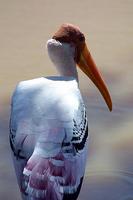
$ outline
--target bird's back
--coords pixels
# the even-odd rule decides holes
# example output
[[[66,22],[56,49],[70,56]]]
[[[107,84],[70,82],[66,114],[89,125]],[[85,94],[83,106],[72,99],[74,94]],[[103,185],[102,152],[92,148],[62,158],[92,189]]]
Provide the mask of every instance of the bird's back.
[[[81,184],[84,172],[86,156],[86,149],[85,145],[88,133],[87,132],[87,122],[84,105],[78,88],[77,82],[71,78],[50,77],[48,78],[40,78],[22,82],[17,86],[12,99],[12,105],[10,125],[10,140],[13,153],[14,163],[16,167],[16,171],[20,188],[24,198],[29,200],[33,198],[52,200],[66,200],[69,196],[69,199],[76,199],[78,189]],[[77,168],[80,171],[76,171]],[[73,194],[76,196],[71,196]]]

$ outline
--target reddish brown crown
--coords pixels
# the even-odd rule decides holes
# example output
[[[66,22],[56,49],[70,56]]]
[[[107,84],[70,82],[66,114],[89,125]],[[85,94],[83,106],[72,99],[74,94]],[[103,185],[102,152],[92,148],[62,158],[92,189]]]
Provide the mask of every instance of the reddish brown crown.
[[[75,44],[81,42],[85,41],[85,39],[84,35],[80,30],[79,28],[71,24],[62,24],[58,31],[56,32],[52,38],[57,40],[61,42],[64,42],[71,43],[71,42]]]
[[[74,45],[76,50],[75,55],[75,61],[78,62],[80,55],[81,49],[85,40],[84,34],[81,32],[79,28],[71,24],[62,24],[58,31],[54,34],[52,38],[61,42],[73,44]]]

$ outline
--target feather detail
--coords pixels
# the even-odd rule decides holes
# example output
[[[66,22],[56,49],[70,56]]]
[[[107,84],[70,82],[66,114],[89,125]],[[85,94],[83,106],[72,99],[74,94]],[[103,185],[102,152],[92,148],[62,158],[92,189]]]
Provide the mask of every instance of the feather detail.
[[[65,81],[51,78],[47,79],[45,78],[35,79],[36,80],[25,81],[19,84],[13,96],[10,123],[10,141],[15,169],[23,200],[76,200],[78,196],[81,187],[84,174],[87,154],[88,124],[84,105],[76,81],[72,80]]]
[[[64,157],[63,153],[60,152],[57,156],[51,158],[47,158],[41,157],[38,155],[34,155],[30,158],[25,167],[23,173],[23,175],[21,183],[21,192],[23,193],[30,198],[36,198],[40,200],[42,199],[53,200],[62,200],[65,193],[66,194],[74,194],[77,190],[78,187],[80,183],[80,178],[78,181],[77,176],[77,159],[76,157],[66,158]]]

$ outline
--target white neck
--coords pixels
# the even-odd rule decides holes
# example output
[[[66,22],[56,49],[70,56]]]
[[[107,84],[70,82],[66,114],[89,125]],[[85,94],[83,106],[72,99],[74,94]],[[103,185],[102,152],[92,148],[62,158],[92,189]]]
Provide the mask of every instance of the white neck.
[[[60,43],[60,42],[53,39],[49,39],[51,40],[48,40],[47,45],[48,53],[51,60],[55,66],[57,70],[61,76],[67,76],[75,78],[78,82],[78,75],[75,61],[74,60],[74,56],[75,48],[69,44],[65,43]]]

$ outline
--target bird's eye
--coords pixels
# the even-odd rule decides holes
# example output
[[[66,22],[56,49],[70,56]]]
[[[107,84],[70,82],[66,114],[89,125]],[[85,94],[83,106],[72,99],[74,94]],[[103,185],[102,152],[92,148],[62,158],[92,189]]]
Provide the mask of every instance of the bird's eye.
[[[85,37],[82,35],[79,36],[79,41],[82,42],[85,40]]]

